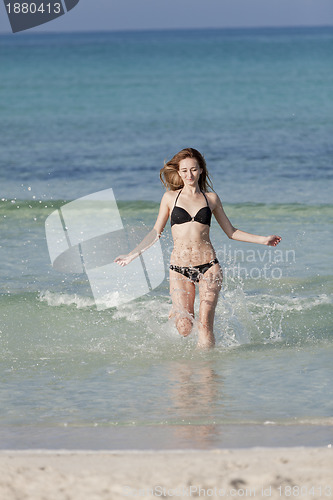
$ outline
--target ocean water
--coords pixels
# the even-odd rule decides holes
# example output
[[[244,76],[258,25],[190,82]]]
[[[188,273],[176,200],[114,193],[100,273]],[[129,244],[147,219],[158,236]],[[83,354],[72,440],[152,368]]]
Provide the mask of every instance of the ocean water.
[[[65,447],[69,435],[76,436],[70,445],[76,448],[89,433],[101,429],[100,448],[106,443],[104,431],[119,437],[108,446],[142,447],[150,432],[173,432],[172,446],[211,447],[222,445],[218,429],[231,436],[228,445],[239,441],[239,432],[230,433],[227,429],[241,428],[244,436],[256,427],[258,437],[269,429],[283,428],[289,442],[305,443],[304,428],[315,436],[310,443],[331,444],[333,419],[332,236],[333,28],[288,29],[136,32],[0,36],[0,232],[0,378],[0,446],[24,447],[33,429],[41,431],[29,445],[42,448],[47,434],[67,431],[67,437],[47,445]],[[196,350],[196,329],[190,338],[180,338],[168,316],[171,304],[168,289],[168,263],[172,245],[169,223],[161,239],[166,279],[153,291],[127,304],[105,303],[105,310],[97,310],[86,274],[63,274],[52,269],[45,234],[45,218],[69,201],[107,188],[113,189],[126,230],[149,230],[154,223],[163,189],[159,180],[159,168],[178,150],[189,145],[204,153],[213,183],[234,226],[258,234],[281,234],[283,241],[276,249],[229,241],[215,221],[211,228],[211,238],[224,271],[224,283],[217,308],[215,326],[216,348],[209,352]]]

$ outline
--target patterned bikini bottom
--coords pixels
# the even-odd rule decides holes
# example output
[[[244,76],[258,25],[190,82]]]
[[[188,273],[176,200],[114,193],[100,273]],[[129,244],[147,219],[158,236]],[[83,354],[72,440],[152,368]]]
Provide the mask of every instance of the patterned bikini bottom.
[[[170,270],[176,271],[177,272],[183,275],[188,278],[188,279],[194,283],[198,283],[201,277],[214,265],[219,263],[218,259],[216,258],[208,262],[208,263],[196,266],[184,267],[175,265],[171,265],[169,266]]]

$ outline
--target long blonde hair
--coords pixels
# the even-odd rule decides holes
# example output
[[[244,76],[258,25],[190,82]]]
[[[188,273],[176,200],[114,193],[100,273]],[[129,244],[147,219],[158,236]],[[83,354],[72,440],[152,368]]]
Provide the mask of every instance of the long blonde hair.
[[[200,190],[206,192],[209,188],[213,190],[212,183],[207,169],[206,162],[202,154],[197,150],[193,148],[185,148],[179,152],[169,161],[165,163],[163,168],[160,171],[160,179],[168,191],[169,190],[174,191],[182,188],[184,184],[178,172],[179,170],[179,165],[180,161],[186,158],[193,158],[197,160],[199,167],[203,170],[199,178],[199,186]]]

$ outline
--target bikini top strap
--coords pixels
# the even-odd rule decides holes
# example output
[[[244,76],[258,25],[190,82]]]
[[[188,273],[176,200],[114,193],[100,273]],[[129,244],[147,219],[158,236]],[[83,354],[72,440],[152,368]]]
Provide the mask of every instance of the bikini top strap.
[[[180,194],[181,194],[182,189],[181,189],[177,196],[175,200],[174,207],[175,207]]]
[[[208,199],[207,198],[204,192],[202,191],[201,191],[204,196],[206,200],[207,206],[209,207]]]

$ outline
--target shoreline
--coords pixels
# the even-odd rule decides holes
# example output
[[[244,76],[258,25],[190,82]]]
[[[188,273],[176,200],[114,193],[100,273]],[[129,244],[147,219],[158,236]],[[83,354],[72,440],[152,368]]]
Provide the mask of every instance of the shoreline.
[[[179,449],[184,450],[241,449],[257,447],[271,448],[284,447],[329,447],[333,445],[333,426],[330,421],[329,425],[318,424],[292,424],[286,425],[269,423],[263,424],[157,425],[91,426],[76,426],[72,425],[56,426],[22,426],[0,427],[0,450],[60,450],[68,449],[72,450],[111,451],[163,451]]]
[[[278,498],[297,497],[304,499],[329,498],[333,497],[333,449],[295,447],[289,448],[255,448],[248,449],[181,450],[157,451],[56,451],[50,450],[0,451],[0,497],[9,500],[19,499],[48,500],[104,500],[130,498],[179,498],[192,497],[217,498],[236,497]]]

